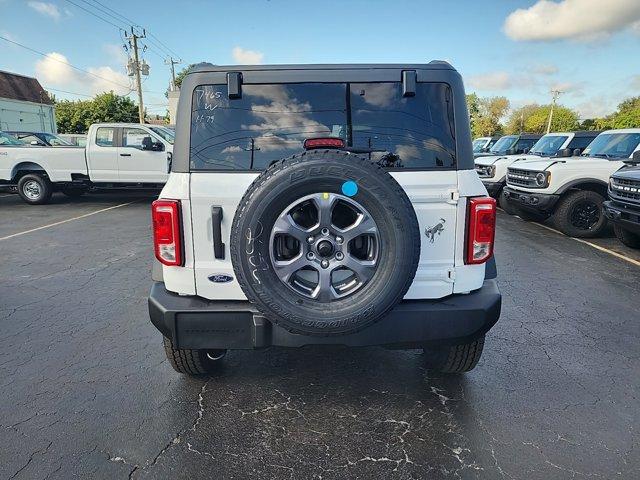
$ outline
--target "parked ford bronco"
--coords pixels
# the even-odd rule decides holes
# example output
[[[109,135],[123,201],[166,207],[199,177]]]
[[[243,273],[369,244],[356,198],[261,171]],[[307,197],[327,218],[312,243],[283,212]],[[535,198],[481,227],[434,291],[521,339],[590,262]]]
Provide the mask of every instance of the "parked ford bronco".
[[[530,160],[537,160],[541,157],[569,157],[579,155],[600,132],[594,131],[579,131],[577,132],[549,133],[540,138],[531,148],[527,154],[519,155],[504,155],[479,157],[475,161],[476,170],[482,180],[490,195],[500,201],[500,206],[508,213],[514,213],[510,209],[503,194],[503,189],[506,184],[506,178],[507,168],[515,162],[520,162]]]
[[[462,77],[445,61],[421,65],[305,65],[219,67],[203,63],[186,76],[181,87],[173,165],[168,181],[152,209],[155,256],[154,280],[149,299],[150,320],[162,332],[167,357],[176,371],[192,375],[210,372],[228,349],[337,344],[352,346],[379,345],[395,348],[423,348],[428,368],[455,374],[473,369],[481,356],[486,333],[499,318],[501,302],[493,253],[496,207],[473,169],[473,154]]]
[[[475,153],[476,158],[484,157],[505,156],[519,155],[526,154],[532,147],[543,135],[538,134],[519,134],[515,135],[507,135],[502,137],[492,146],[486,152]]]
[[[607,188],[610,176],[624,165],[624,160],[630,159],[635,151],[640,150],[640,129],[621,129],[606,131],[597,136],[584,151],[582,155],[556,159],[551,158],[525,162],[519,162],[509,167],[507,173],[507,183],[504,193],[508,203],[525,220],[543,220],[551,216],[556,228],[569,236],[578,237],[595,237],[601,234],[607,226],[607,220],[603,210],[603,203],[607,196]]]
[[[604,211],[607,218],[612,222],[617,238],[626,245],[633,248],[640,248],[640,150],[633,153],[633,158],[625,163],[629,165],[624,167],[613,174],[610,179],[608,192],[610,201],[604,201]]]

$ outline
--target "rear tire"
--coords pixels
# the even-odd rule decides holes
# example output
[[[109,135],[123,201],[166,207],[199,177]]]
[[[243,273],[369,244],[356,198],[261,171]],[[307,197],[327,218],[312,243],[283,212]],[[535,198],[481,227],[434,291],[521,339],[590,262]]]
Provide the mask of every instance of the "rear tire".
[[[499,196],[499,205],[507,214],[511,215],[515,215],[516,213],[515,207],[509,203],[509,201],[504,192],[504,190],[501,190],[501,192]]]
[[[468,372],[475,368],[481,357],[483,350],[485,339],[485,335],[474,341],[466,344],[437,347],[428,349],[424,349],[425,361],[428,370],[449,374],[456,374]]]
[[[617,238],[625,245],[631,248],[640,249],[640,235],[632,232],[614,224],[614,231]]]
[[[163,337],[164,348],[166,356],[174,370],[180,373],[195,376],[204,375],[212,373],[219,367],[227,350],[206,350],[178,349],[174,347],[170,339]]]
[[[53,192],[52,184],[45,176],[38,174],[27,174],[20,178],[18,182],[18,193],[25,202],[34,205],[39,205],[48,203]]]
[[[575,191],[569,193],[561,199],[559,204],[553,216],[553,222],[557,229],[569,236],[579,238],[590,238],[600,236],[607,226],[607,220],[604,214],[603,206],[604,198],[598,193],[591,191]]]

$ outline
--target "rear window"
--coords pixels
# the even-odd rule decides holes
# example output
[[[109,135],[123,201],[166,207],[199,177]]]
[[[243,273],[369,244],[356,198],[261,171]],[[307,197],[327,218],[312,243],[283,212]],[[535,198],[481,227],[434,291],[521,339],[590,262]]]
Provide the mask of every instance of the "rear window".
[[[304,139],[329,136],[342,138],[350,151],[364,155],[383,166],[392,169],[413,169],[450,168],[455,166],[455,136],[453,118],[453,108],[449,87],[441,83],[418,83],[415,97],[403,97],[401,83],[321,83],[250,85],[242,85],[242,98],[229,100],[226,85],[208,85],[195,88],[192,104],[190,163],[192,170],[263,170],[276,161],[302,151]]]

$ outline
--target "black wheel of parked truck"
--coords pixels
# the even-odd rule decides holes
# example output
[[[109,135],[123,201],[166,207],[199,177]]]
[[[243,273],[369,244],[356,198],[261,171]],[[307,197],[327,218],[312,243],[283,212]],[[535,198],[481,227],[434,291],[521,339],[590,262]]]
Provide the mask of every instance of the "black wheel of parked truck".
[[[179,373],[191,375],[204,375],[214,373],[220,366],[222,360],[226,354],[226,350],[206,350],[178,349],[174,347],[170,338],[163,337],[163,340],[166,356],[174,370]]]
[[[19,179],[17,189],[18,193],[23,200],[29,204],[38,205],[48,203],[53,192],[53,187],[48,178],[44,175],[35,173],[31,173],[23,176]]]
[[[339,150],[313,150],[279,161],[262,173],[251,185],[240,202],[233,221],[230,245],[231,257],[237,280],[248,299],[271,321],[294,333],[317,336],[343,335],[359,331],[380,319],[403,298],[415,276],[420,252],[420,235],[415,211],[405,192],[392,176],[381,167],[365,158]]]
[[[603,204],[604,200],[603,196],[598,193],[593,191],[580,190],[567,193],[560,201],[553,216],[553,222],[557,229],[569,236],[579,238],[590,238],[600,236],[607,226],[607,220],[604,214]]]
[[[474,369],[481,357],[485,341],[485,337],[483,336],[473,341],[465,344],[445,346],[438,346],[424,349],[425,362],[427,370],[431,370],[442,373],[455,374],[467,372]]]
[[[617,238],[625,245],[631,248],[640,249],[640,235],[625,229],[614,223],[614,231]]]

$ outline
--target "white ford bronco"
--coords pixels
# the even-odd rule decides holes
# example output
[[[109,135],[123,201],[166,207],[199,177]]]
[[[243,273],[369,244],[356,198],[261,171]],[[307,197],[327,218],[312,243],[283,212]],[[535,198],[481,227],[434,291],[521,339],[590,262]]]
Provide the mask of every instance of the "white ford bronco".
[[[581,131],[577,132],[551,133],[545,135],[536,142],[526,154],[520,155],[505,155],[487,156],[476,158],[475,163],[476,170],[487,190],[492,197],[500,200],[500,206],[508,211],[508,205],[503,194],[503,189],[506,183],[507,168],[516,162],[531,160],[537,160],[541,157],[569,157],[580,154],[584,149],[600,132],[592,131]]]
[[[211,372],[228,349],[255,349],[273,346],[295,347],[332,344],[424,349],[427,366],[444,372],[464,372],[474,368],[482,352],[485,335],[499,318],[501,302],[493,256],[496,206],[473,169],[473,155],[462,77],[445,61],[421,65],[301,65],[221,67],[203,63],[186,76],[181,86],[174,158],[169,179],[152,209],[154,245],[156,259],[149,301],[150,319],[163,335],[166,355],[176,371],[194,375]]]
[[[544,220],[550,216],[557,229],[570,236],[577,237],[595,237],[601,234],[608,224],[603,208],[610,176],[624,165],[624,161],[632,157],[634,152],[640,149],[640,129],[621,129],[602,132],[587,146],[581,156],[574,156],[567,158],[551,158],[517,163],[508,168],[504,193],[510,208],[514,210],[525,220]]]

